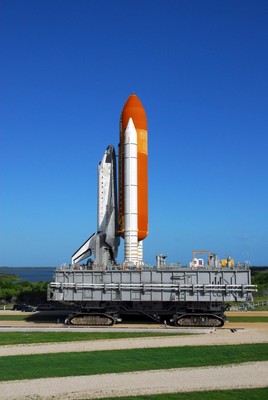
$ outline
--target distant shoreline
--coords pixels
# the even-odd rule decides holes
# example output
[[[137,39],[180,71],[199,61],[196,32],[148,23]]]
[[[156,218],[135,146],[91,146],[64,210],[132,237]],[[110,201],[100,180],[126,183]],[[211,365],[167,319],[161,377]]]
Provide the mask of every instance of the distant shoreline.
[[[15,268],[24,269],[33,269],[37,268],[44,269],[55,269],[61,266],[59,265],[55,266],[31,266],[33,267],[25,266],[0,266],[0,269],[17,269]],[[268,270],[268,265],[266,266],[249,266],[250,270]]]
[[[18,276],[20,281],[38,282],[41,281],[45,282],[54,280],[53,279],[54,272],[56,268],[57,267],[0,267],[0,276],[1,274],[10,275],[14,275]]]
[[[22,269],[33,269],[37,268],[44,269],[55,269],[59,267],[57,266],[54,267],[50,266],[39,266],[29,267],[25,266],[27,267],[14,266],[10,267],[11,266],[0,266],[0,269],[19,269],[17,268]]]

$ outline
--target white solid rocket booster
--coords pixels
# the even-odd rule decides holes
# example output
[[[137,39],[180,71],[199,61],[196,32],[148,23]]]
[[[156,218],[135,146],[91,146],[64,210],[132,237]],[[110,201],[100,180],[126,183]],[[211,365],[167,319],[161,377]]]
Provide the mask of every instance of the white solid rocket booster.
[[[138,245],[138,216],[137,175],[137,133],[132,118],[129,118],[124,138],[124,196],[124,209],[125,231],[125,263],[133,264],[137,266],[139,262]]]

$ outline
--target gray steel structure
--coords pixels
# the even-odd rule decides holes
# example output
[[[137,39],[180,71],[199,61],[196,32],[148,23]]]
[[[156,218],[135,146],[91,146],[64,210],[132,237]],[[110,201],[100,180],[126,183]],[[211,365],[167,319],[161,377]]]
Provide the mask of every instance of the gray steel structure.
[[[155,319],[167,318],[190,313],[210,313],[218,315],[223,318],[226,301],[239,301],[243,302],[251,300],[252,292],[256,290],[255,286],[251,285],[249,269],[195,269],[185,268],[171,269],[167,267],[163,269],[123,270],[95,270],[64,268],[55,270],[55,281],[50,283],[48,289],[48,300],[57,301],[76,305],[82,309],[92,312],[100,311],[111,315],[145,314]]]

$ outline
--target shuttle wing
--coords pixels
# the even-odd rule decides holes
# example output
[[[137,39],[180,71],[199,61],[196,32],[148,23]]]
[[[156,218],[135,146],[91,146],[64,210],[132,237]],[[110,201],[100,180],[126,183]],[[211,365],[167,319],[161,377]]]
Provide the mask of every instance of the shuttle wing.
[[[88,257],[94,252],[95,246],[95,237],[96,237],[95,233],[91,235],[85,242],[72,256],[72,264],[76,263],[83,260]]]

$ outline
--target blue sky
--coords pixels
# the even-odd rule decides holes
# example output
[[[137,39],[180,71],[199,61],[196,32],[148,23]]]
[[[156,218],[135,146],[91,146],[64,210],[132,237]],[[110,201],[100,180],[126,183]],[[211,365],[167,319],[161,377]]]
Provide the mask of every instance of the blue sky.
[[[192,249],[210,249],[222,258],[230,255],[237,261],[249,261],[253,265],[267,265],[268,231],[268,1],[252,0],[199,1],[195,0],[97,0],[61,0],[0,0],[0,119],[1,140],[0,153],[1,204],[0,215],[0,266],[56,266],[70,261],[71,255],[96,228],[97,166],[108,144],[118,145],[120,113],[127,98],[133,91],[138,95],[147,112],[149,131],[149,234],[144,243],[144,260],[153,264],[157,253],[168,254],[168,262],[189,263]],[[118,261],[122,261],[123,248],[122,244]]]

